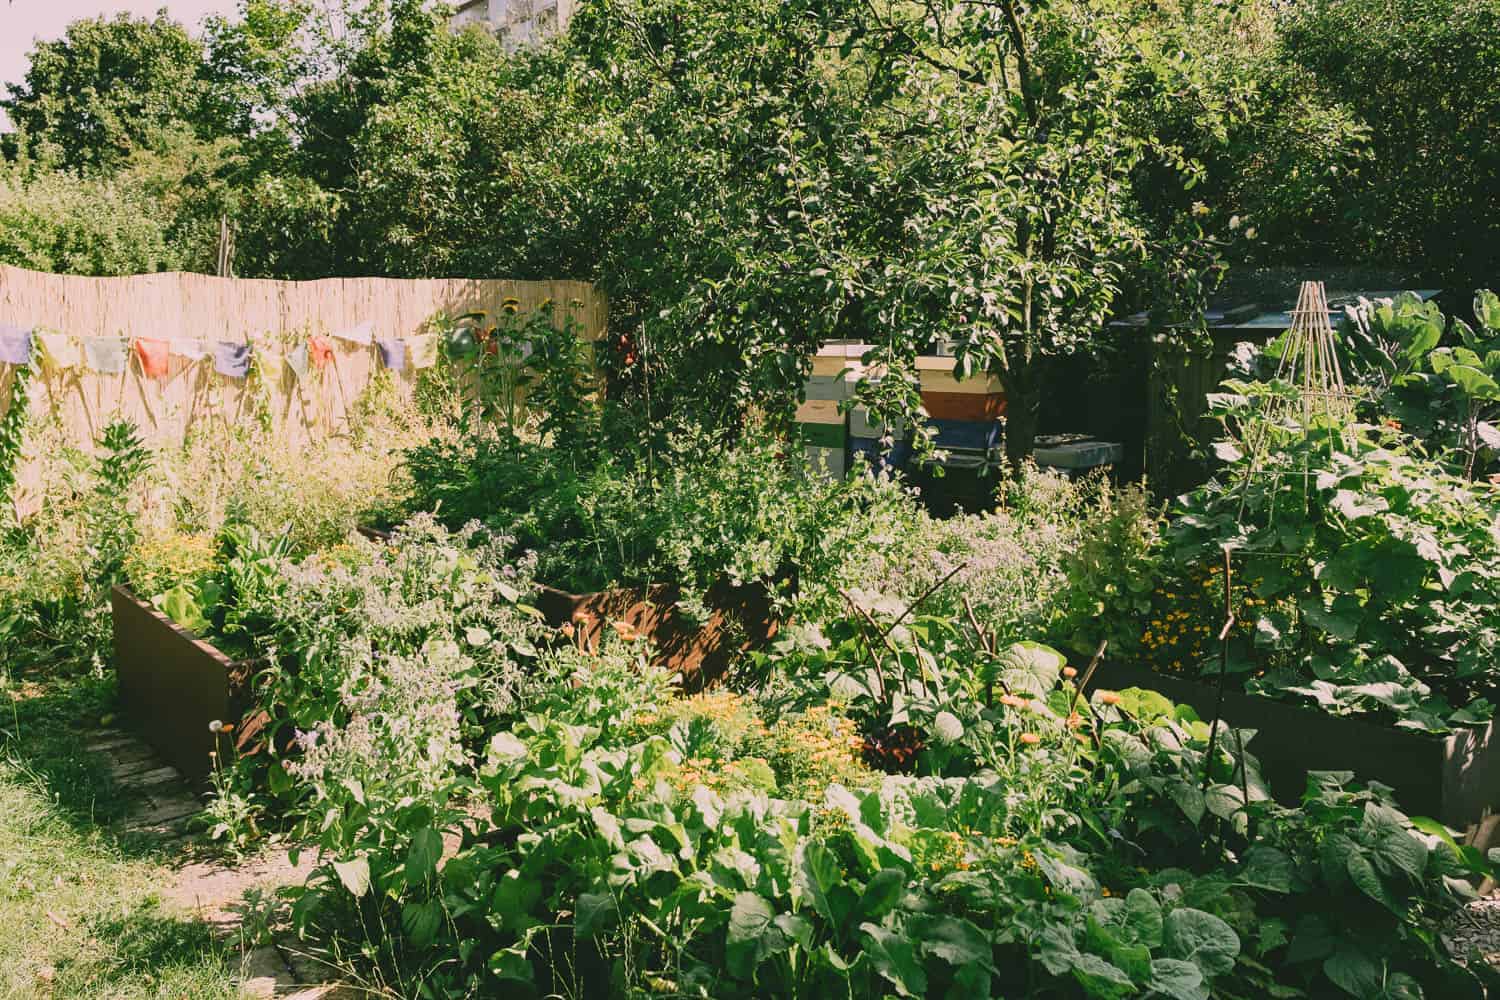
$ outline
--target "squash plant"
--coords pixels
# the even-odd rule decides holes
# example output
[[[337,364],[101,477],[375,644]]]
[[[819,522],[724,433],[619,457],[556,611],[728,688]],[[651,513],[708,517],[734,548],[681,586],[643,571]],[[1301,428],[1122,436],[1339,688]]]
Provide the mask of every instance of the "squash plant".
[[[1352,362],[1352,372],[1370,391],[1370,402],[1381,419],[1391,419],[1423,441],[1435,457],[1466,478],[1478,478],[1500,454],[1500,295],[1481,289],[1471,304],[1477,328],[1456,317],[1449,321],[1434,302],[1424,302],[1410,292],[1389,299],[1363,300],[1349,310],[1345,336]]]
[[[1167,537],[1170,552],[1181,567],[1204,564],[1224,545],[1234,550],[1238,574],[1261,600],[1251,633],[1235,635],[1232,668],[1246,675],[1246,690],[1309,700],[1336,714],[1376,712],[1400,727],[1442,732],[1452,726],[1486,722],[1494,713],[1488,699],[1500,681],[1494,662],[1500,636],[1500,523],[1486,487],[1476,486],[1408,448],[1400,434],[1387,428],[1342,427],[1317,419],[1304,428],[1290,418],[1268,419],[1268,401],[1294,399],[1297,391],[1287,384],[1230,382],[1212,400],[1214,414],[1239,433],[1219,446],[1226,465],[1217,479],[1181,499]]]

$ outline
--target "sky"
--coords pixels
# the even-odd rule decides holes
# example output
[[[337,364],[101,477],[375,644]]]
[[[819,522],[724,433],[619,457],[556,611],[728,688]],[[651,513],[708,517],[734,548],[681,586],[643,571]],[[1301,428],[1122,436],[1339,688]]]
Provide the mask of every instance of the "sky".
[[[195,32],[202,17],[212,13],[230,14],[238,10],[237,0],[116,0],[112,2],[89,2],[85,0],[0,0],[0,86],[19,81],[25,76],[28,55],[37,39],[49,40],[61,37],[70,22],[84,17],[111,16],[123,12],[149,17],[165,6],[169,15]],[[8,128],[8,124],[0,112],[0,129]]]

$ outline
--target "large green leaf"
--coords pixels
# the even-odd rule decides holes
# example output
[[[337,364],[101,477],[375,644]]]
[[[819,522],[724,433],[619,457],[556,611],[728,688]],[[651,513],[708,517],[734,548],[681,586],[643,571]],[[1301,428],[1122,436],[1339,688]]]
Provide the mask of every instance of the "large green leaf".
[[[1128,893],[1125,900],[1124,923],[1129,930],[1133,940],[1150,948],[1157,948],[1162,944],[1164,923],[1160,905],[1151,893],[1143,889],[1135,888]]]
[[[1112,1000],[1136,995],[1138,990],[1131,978],[1122,970],[1099,956],[1086,952],[1077,954],[1073,961],[1071,971],[1075,979],[1082,985],[1089,996]]]
[[[872,877],[859,901],[859,915],[864,919],[877,920],[892,909],[900,899],[905,889],[906,875],[903,870],[896,868],[883,868]]]
[[[1425,871],[1429,853],[1427,847],[1404,830],[1393,830],[1382,835],[1374,846],[1377,857],[1393,865],[1403,871],[1414,879],[1420,879]]]
[[[958,967],[974,964],[987,968],[992,968],[992,947],[988,938],[981,929],[968,920],[955,916],[919,914],[911,917],[907,924],[907,934],[924,954],[931,955]]]
[[[772,906],[764,899],[753,892],[741,892],[736,895],[730,914],[726,946],[726,957],[731,973],[743,979],[751,979],[756,968],[768,957],[786,950],[788,946],[786,938],[773,923],[775,916]]]
[[[1280,893],[1290,892],[1293,885],[1293,864],[1290,857],[1278,849],[1265,845],[1257,845],[1247,850],[1244,863],[1236,874],[1238,880],[1241,884]]]
[[[1203,974],[1197,965],[1190,961],[1168,958],[1154,959],[1151,965],[1150,987],[1172,1000],[1207,1000],[1209,993]]]
[[[436,830],[429,827],[417,830],[409,848],[405,865],[405,875],[409,884],[418,884],[433,874],[442,855],[443,845],[441,835]]]
[[[856,903],[856,896],[846,883],[845,875],[834,852],[820,841],[813,841],[805,845],[800,868],[801,883],[817,912],[837,931],[841,932]]]
[[[860,930],[865,939],[865,952],[875,969],[896,988],[898,995],[908,997],[924,997],[927,990],[927,979],[925,971],[915,953],[911,941],[904,937],[872,923],[860,924]]]
[[[1478,321],[1489,330],[1500,334],[1500,298],[1495,292],[1488,290],[1481,290],[1476,295],[1473,304],[1474,312]]]
[[[362,897],[370,890],[371,878],[368,860],[362,856],[345,861],[334,861],[333,867],[344,886],[356,897]]]
[[[1239,937],[1225,921],[1214,915],[1197,909],[1182,907],[1168,914],[1165,921],[1165,944],[1171,956],[1192,962],[1198,966],[1206,978],[1226,974],[1232,970],[1240,948]]]
[[[408,944],[418,948],[425,948],[432,944],[441,925],[442,914],[441,901],[434,899],[422,903],[411,902],[403,906],[401,913],[401,925]]]
[[[1001,679],[1011,691],[1043,699],[1056,685],[1066,664],[1066,658],[1053,648],[1036,642],[1025,641],[1014,643],[1003,652],[999,658]]]
[[[1345,862],[1346,869],[1352,883],[1365,894],[1394,913],[1399,913],[1400,911],[1371,862],[1358,849],[1349,853]]]
[[[1380,997],[1382,989],[1382,971],[1379,965],[1363,951],[1346,945],[1341,947],[1324,961],[1323,970],[1332,982],[1349,995],[1367,1000]]]
[[[594,937],[613,926],[618,921],[618,903],[612,895],[605,893],[580,893],[575,908],[575,936],[585,939]]]

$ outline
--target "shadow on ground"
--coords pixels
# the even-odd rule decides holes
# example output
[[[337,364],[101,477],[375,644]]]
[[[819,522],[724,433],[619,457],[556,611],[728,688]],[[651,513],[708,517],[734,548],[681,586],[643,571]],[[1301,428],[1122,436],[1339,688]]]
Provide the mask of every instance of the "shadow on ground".
[[[58,964],[51,974],[53,996],[107,996],[122,993],[168,996],[216,996],[232,992],[228,986],[238,969],[238,954],[232,943],[215,937],[210,927],[200,921],[166,914],[150,900],[126,916],[93,921],[86,929],[93,945],[81,955]]]
[[[112,775],[108,757],[87,747],[103,720],[114,714],[116,701],[113,679],[77,678],[40,683],[21,677],[11,679],[9,697],[0,701],[0,754],[52,801],[59,816],[82,834],[107,827],[127,817],[139,804],[139,794],[122,786]],[[119,848],[128,856],[149,856],[159,851],[152,838],[123,836],[117,838]]]

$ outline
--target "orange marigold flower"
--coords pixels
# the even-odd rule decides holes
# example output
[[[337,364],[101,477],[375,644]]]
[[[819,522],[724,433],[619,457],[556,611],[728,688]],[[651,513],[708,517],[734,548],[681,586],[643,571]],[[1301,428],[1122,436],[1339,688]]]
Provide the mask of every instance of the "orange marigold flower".
[[[1019,739],[1023,744],[1030,745],[1035,745],[1040,743],[1040,737],[1037,733],[1028,732],[1020,734]]]
[[[1120,704],[1122,700],[1120,695],[1116,692],[1112,691],[1100,691],[1097,696],[1100,702],[1107,705],[1116,705]]]

